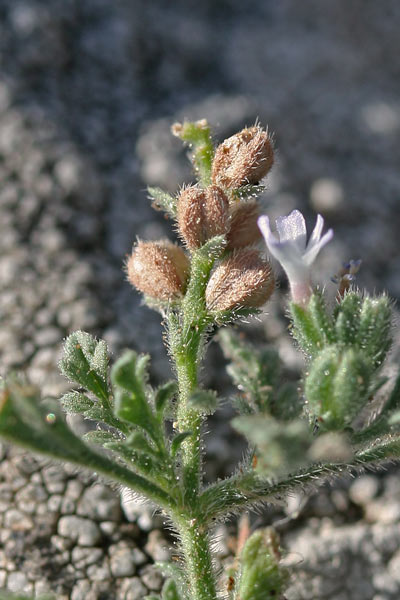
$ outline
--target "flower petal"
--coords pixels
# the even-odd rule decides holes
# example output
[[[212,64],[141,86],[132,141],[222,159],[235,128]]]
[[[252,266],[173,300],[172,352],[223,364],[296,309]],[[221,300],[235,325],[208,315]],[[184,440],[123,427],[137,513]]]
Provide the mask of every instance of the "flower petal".
[[[322,237],[319,241],[310,246],[310,243],[307,250],[303,256],[303,260],[306,265],[310,266],[314,261],[320,251],[333,237],[333,230],[329,229]]]
[[[316,243],[320,240],[324,224],[324,220],[322,216],[318,213],[316,223],[307,245],[307,250],[308,250]]]
[[[292,242],[300,252],[304,251],[306,246],[306,226],[304,218],[301,212],[297,210],[293,210],[288,216],[278,217],[276,220],[277,229],[281,242]]]
[[[270,226],[270,221],[268,216],[267,215],[263,215],[258,218],[257,223],[258,226],[267,244],[269,240],[273,239],[279,243],[275,236],[272,233]]]

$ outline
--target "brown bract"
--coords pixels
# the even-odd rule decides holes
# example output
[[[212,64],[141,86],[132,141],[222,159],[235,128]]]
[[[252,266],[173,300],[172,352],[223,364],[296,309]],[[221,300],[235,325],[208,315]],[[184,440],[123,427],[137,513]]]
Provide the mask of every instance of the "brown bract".
[[[189,262],[183,250],[179,247],[167,241],[153,242],[143,242],[139,241],[125,265],[129,282],[139,291],[158,300],[174,300],[183,294],[189,271]]]
[[[247,184],[257,185],[271,168],[274,160],[273,148],[270,136],[267,132],[258,126],[246,128],[226,140],[217,147],[214,158],[212,168],[212,182],[226,189],[236,189]]]
[[[262,306],[273,293],[275,282],[270,263],[261,258],[260,253],[255,249],[237,249],[233,254],[218,265],[211,277],[206,288],[206,304],[209,311],[216,312],[232,310],[243,307],[254,308]]]
[[[229,249],[240,248],[252,245],[260,239],[261,235],[260,229],[258,228],[257,221],[260,214],[258,203],[255,201],[250,201],[246,202],[242,202],[234,206],[231,210],[230,230],[227,236],[227,248]]]
[[[200,247],[210,239],[217,235],[225,234],[228,230],[229,216],[229,201],[222,189],[215,185],[212,185],[204,189],[194,186],[188,187],[182,190],[178,199],[177,208],[177,221],[180,234],[189,249],[195,249]]]

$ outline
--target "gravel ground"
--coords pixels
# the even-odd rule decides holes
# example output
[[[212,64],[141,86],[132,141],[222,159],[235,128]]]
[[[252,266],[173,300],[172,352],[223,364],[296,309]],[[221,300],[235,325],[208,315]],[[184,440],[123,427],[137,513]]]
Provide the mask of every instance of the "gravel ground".
[[[398,237],[400,184],[399,4],[394,0],[381,4],[368,0],[250,2],[243,4],[237,0],[164,2],[88,0],[1,0],[0,5],[0,336],[1,372],[23,367],[46,394],[59,395],[67,386],[55,370],[63,337],[78,327],[106,338],[114,352],[125,346],[152,352],[154,379],[167,377],[170,369],[160,341],[159,317],[143,307],[125,281],[120,267],[136,236],[156,239],[168,232],[164,219],[150,210],[143,190],[148,183],[174,191],[191,177],[180,144],[168,132],[175,119],[206,117],[215,127],[219,140],[258,117],[274,131],[279,155],[263,201],[272,217],[299,207],[311,220],[318,210],[335,230],[335,241],[325,249],[314,277],[327,285],[343,259],[363,258],[358,284],[400,297]],[[161,582],[150,564],[169,549],[158,518],[130,501],[120,504],[118,493],[73,470],[53,466],[4,447],[0,469],[0,585],[15,591],[56,591],[57,598],[134,599],[159,588]],[[385,477],[374,474],[319,492],[283,530],[284,543],[296,574],[287,600],[324,598],[382,600],[399,598],[400,494],[396,470]],[[285,291],[284,282],[262,325],[249,325],[249,334],[276,342],[292,367],[298,365],[298,356],[290,349],[280,298]],[[210,436],[207,474],[212,477],[232,467],[232,445],[222,417],[213,427],[221,434],[218,442]],[[211,366],[220,363],[220,353],[212,346],[207,383],[224,388],[228,383]],[[280,518],[272,510],[269,519]]]

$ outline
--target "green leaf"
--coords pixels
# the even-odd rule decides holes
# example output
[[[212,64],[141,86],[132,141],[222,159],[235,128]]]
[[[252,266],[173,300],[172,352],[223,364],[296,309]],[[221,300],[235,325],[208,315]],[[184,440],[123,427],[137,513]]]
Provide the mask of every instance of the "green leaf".
[[[178,392],[178,386],[177,382],[173,380],[166,383],[157,389],[155,396],[155,406],[157,414],[162,417],[167,404]]]
[[[159,569],[163,576],[174,581],[181,598],[184,600],[187,589],[187,584],[184,572],[180,566],[174,563],[161,561],[155,563],[155,566]]]
[[[258,196],[266,190],[266,186],[258,185],[247,184],[249,185],[244,185],[237,189],[233,190],[233,194],[237,199],[241,200],[245,200],[250,198],[254,198]]]
[[[233,427],[247,438],[252,446],[256,446],[256,462],[255,469],[257,473],[264,475],[282,475],[309,464],[308,451],[312,442],[312,437],[306,422],[299,420],[288,422],[280,422],[267,415],[254,414],[246,416],[236,417],[232,422]]]
[[[303,402],[299,395],[296,384],[289,382],[287,382],[278,388],[274,399],[271,406],[271,412],[272,416],[280,420],[286,421],[295,419],[300,416],[303,408]]]
[[[313,362],[305,382],[305,394],[311,410],[319,419],[320,427],[325,430],[340,430],[350,425],[368,399],[371,367],[369,362],[361,352],[351,349],[343,350],[339,345],[328,346]]]
[[[139,452],[151,455],[156,456],[158,455],[157,450],[151,445],[146,437],[141,432],[135,431],[127,438],[126,442],[133,450],[137,450]]]
[[[153,201],[152,206],[157,210],[163,210],[172,217],[175,217],[177,212],[177,202],[175,198],[169,194],[158,187],[150,187],[150,185],[147,189],[148,192]]]
[[[9,379],[5,383],[0,395],[0,435],[11,442],[53,458],[79,465],[99,473],[144,495],[157,504],[167,507],[173,506],[176,502],[163,489],[146,479],[134,473],[131,468],[126,468],[117,461],[113,461],[103,454],[96,452],[73,433],[66,424],[58,401],[51,399],[46,399],[41,401],[37,389],[23,381],[15,379]]]
[[[308,311],[308,310],[294,303],[290,303],[290,310],[292,318],[292,333],[302,349],[309,358],[315,356],[324,348],[325,342],[324,333],[315,322],[313,316]]]
[[[104,445],[105,443],[115,441],[116,437],[113,433],[107,431],[101,430],[96,430],[94,431],[90,431],[83,435],[83,440],[89,443],[101,445]]]
[[[392,390],[384,407],[383,411],[386,413],[400,408],[400,371],[399,371],[395,380]]]
[[[192,435],[192,431],[185,431],[187,432],[182,432],[178,434],[172,439],[171,446],[171,457],[175,457],[182,444],[185,439],[191,435]]]
[[[362,302],[362,297],[358,292],[348,291],[337,306],[335,312],[336,319],[335,328],[338,341],[345,345],[352,345],[356,343],[360,321],[360,317]]]
[[[400,411],[395,411],[390,417],[388,421],[389,425],[398,425],[400,422]]]
[[[98,403],[93,403],[93,405],[87,410],[83,413],[83,416],[87,419],[102,422],[109,424],[105,419],[105,412],[103,407]]]
[[[150,360],[150,355],[139,355],[135,352],[131,350],[127,350],[114,365],[111,372],[111,377],[113,384],[119,386],[127,391],[131,392],[139,396],[140,395],[146,398],[148,375],[148,367]]]
[[[217,395],[215,391],[208,390],[196,389],[190,396],[188,400],[188,405],[196,410],[200,413],[206,415],[212,415],[216,411],[217,407]]]
[[[178,592],[177,586],[174,580],[172,579],[167,579],[164,584],[162,590],[162,600],[182,600],[182,598]]]
[[[356,457],[360,462],[365,463],[400,458],[400,438],[399,434],[388,434],[383,438],[379,439],[357,452]]]
[[[109,403],[109,395],[107,379],[108,375],[108,362],[107,347],[105,341],[98,341],[89,334],[81,331],[76,331],[67,338],[64,345],[64,355],[59,364],[60,369],[65,377],[90,391],[102,402],[107,406]]]
[[[6,382],[0,401],[0,435],[13,442],[44,454],[81,464],[88,450],[87,446],[76,436],[72,432],[65,423],[64,415],[60,408],[59,402],[53,399],[41,400],[38,390],[33,386],[23,381],[16,379],[11,379]]]
[[[233,406],[239,415],[246,415],[254,413],[254,409],[247,400],[244,395],[238,394],[231,397],[231,401]]]
[[[260,351],[253,348],[250,344],[245,342],[230,330],[222,330],[218,336],[225,356],[233,362],[227,366],[227,370],[234,382],[241,391],[245,393],[245,398],[234,399],[240,413],[257,412],[269,412],[275,414],[275,409],[278,414],[283,416],[282,405],[278,406],[277,393],[281,372],[281,363],[278,352],[272,346]],[[293,412],[292,408],[285,418],[290,418]],[[301,406],[297,397],[297,410]]]
[[[240,572],[239,581],[235,589],[234,600],[275,600],[281,596],[288,582],[288,571],[279,565],[280,558],[279,547],[279,543],[277,535],[270,527],[252,534],[244,546],[240,559]]]
[[[117,389],[115,396],[115,413],[118,418],[130,423],[145,430],[153,440],[157,440],[160,432],[146,400],[139,396],[121,389]]]
[[[332,318],[328,311],[323,294],[319,291],[315,291],[312,295],[307,306],[307,310],[311,317],[316,327],[323,335],[325,344],[330,344],[336,342],[336,335]]]
[[[360,347],[370,359],[376,370],[382,364],[392,343],[391,329],[392,315],[392,309],[390,300],[387,296],[383,295],[376,298],[366,297],[363,302],[360,315],[360,321],[358,329],[357,340]]]
[[[142,428],[149,434],[152,439],[158,440],[160,434],[159,425],[153,413],[147,398],[148,390],[147,385],[148,373],[147,371],[149,359],[148,355],[138,355],[132,351],[126,351],[123,355],[114,365],[111,372],[111,377],[112,383],[116,386],[115,397],[115,413],[118,418]]]
[[[141,473],[152,475],[156,472],[159,472],[159,466],[155,460],[150,456],[144,453],[136,451],[125,442],[112,441],[104,443],[104,449],[111,450],[121,457],[124,461],[132,466]]]
[[[63,395],[60,400],[62,406],[65,412],[69,414],[83,414],[92,408],[94,404],[93,400],[87,397],[86,395],[76,391],[71,391]]]

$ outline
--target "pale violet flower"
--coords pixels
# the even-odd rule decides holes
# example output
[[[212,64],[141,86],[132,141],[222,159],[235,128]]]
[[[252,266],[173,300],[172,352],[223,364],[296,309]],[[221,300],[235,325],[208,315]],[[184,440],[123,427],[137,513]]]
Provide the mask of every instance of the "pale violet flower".
[[[317,216],[316,224],[308,242],[304,217],[300,211],[294,210],[287,216],[281,216],[276,219],[276,226],[278,237],[271,231],[269,218],[265,215],[258,218],[258,225],[262,233],[270,253],[280,262],[287,275],[291,290],[292,300],[297,304],[306,305],[312,292],[311,267],[319,252],[333,237],[333,231],[331,228],[322,236],[324,221],[321,215]]]

